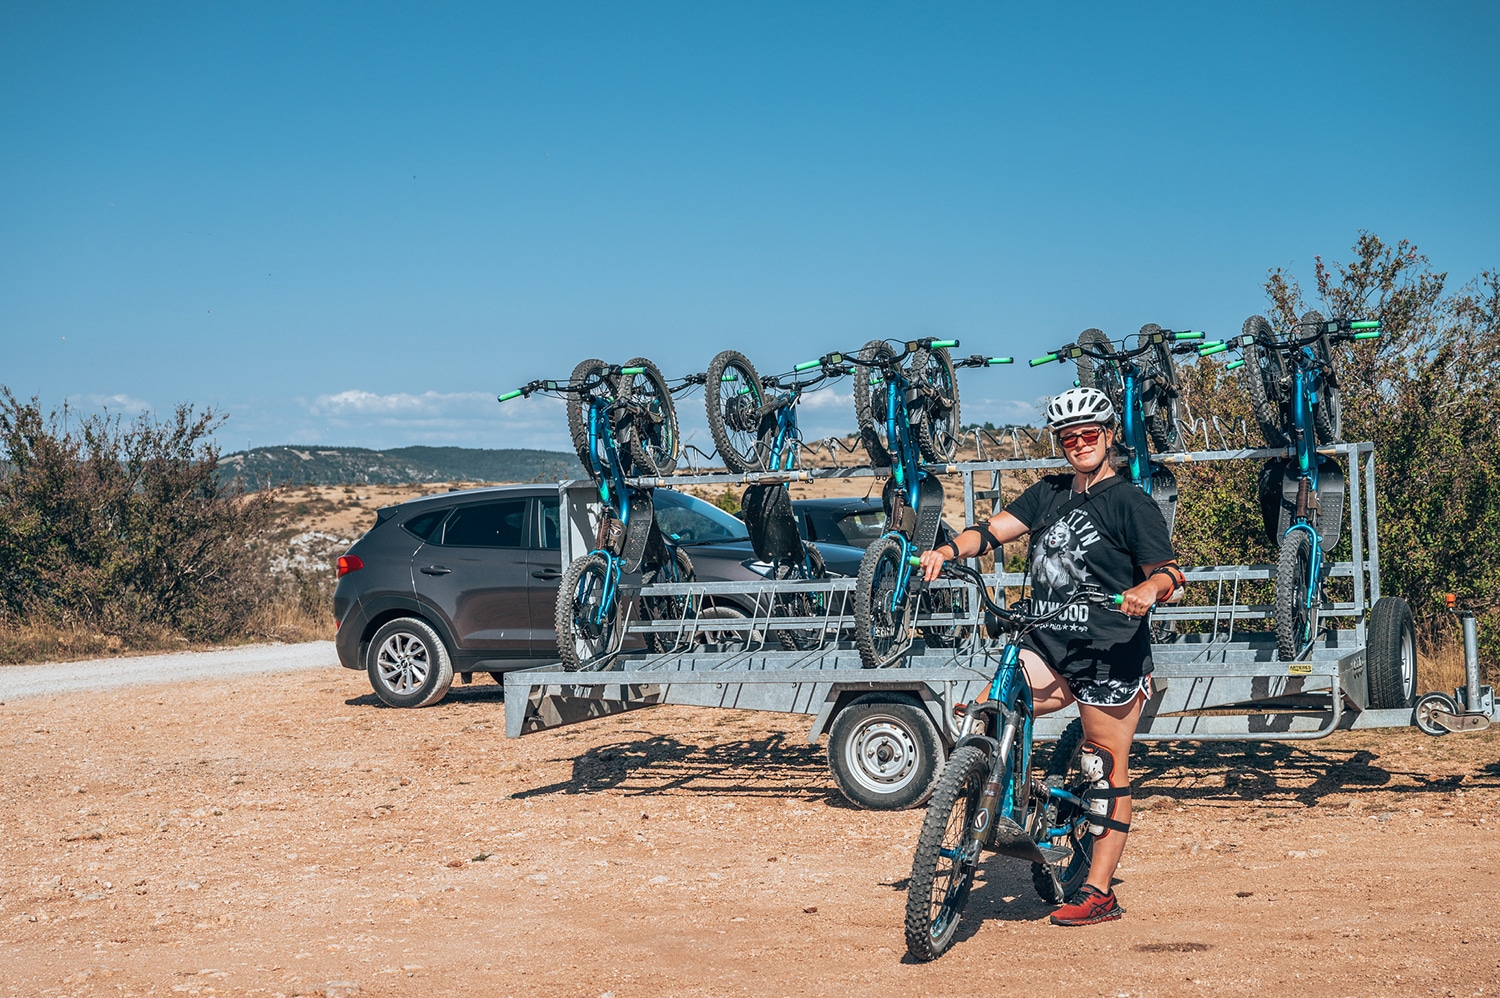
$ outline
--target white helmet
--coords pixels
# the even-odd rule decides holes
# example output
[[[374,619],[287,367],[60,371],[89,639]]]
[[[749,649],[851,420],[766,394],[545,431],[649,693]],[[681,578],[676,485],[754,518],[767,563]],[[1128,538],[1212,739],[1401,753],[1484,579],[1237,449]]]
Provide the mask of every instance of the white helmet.
[[[1108,426],[1112,425],[1116,415],[1114,407],[1104,392],[1092,387],[1076,387],[1067,390],[1052,399],[1046,408],[1047,427],[1056,432],[1071,426],[1096,423]]]

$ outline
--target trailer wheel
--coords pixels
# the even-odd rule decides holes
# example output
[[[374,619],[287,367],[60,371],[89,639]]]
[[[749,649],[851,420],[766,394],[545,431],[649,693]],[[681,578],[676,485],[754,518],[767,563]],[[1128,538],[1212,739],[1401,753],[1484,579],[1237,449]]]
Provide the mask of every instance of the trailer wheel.
[[[928,800],[947,755],[936,727],[925,709],[913,697],[888,693],[870,693],[856,698],[837,713],[829,730],[827,753],[830,771],[840,792],[855,805],[872,810],[896,810],[914,807]]]
[[[1405,600],[1397,597],[1383,597],[1374,604],[1368,622],[1368,643],[1366,657],[1370,709],[1393,709],[1413,706],[1415,702],[1417,659],[1415,631],[1410,607]]]
[[[1439,724],[1432,714],[1437,710],[1449,714],[1458,714],[1458,709],[1453,699],[1442,693],[1435,692],[1424,695],[1417,701],[1415,711],[1415,723],[1419,730],[1430,736],[1441,736],[1448,733],[1448,729]]]

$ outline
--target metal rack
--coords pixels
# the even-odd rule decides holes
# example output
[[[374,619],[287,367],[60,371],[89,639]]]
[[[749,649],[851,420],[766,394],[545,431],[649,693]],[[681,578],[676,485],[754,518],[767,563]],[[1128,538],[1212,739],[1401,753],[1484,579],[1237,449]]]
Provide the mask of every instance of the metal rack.
[[[893,667],[865,670],[847,637],[853,625],[849,597],[855,580],[841,578],[813,582],[681,583],[651,587],[652,594],[711,597],[718,592],[755,593],[757,612],[739,619],[685,617],[677,621],[630,621],[627,634],[653,633],[678,650],[663,653],[619,652],[594,672],[565,672],[553,665],[505,674],[507,734],[512,737],[660,703],[810,714],[809,742],[818,740],[841,710],[871,693],[899,694],[918,706],[946,745],[956,737],[952,706],[977,694],[995,672],[997,645],[987,640],[976,594],[969,594],[966,613],[921,614],[910,646]],[[1161,608],[1153,615],[1158,622],[1197,622],[1198,633],[1176,634],[1152,645],[1157,692],[1144,710],[1137,737],[1144,740],[1308,740],[1342,729],[1400,726],[1412,723],[1412,709],[1369,710],[1366,674],[1366,616],[1381,594],[1373,444],[1361,441],[1319,448],[1349,464],[1346,498],[1352,557],[1331,567],[1330,577],[1351,579],[1351,598],[1322,605],[1321,616],[1346,620],[1349,626],[1327,629],[1301,662],[1278,661],[1274,635],[1253,625],[1273,617],[1275,608],[1242,600],[1245,584],[1275,578],[1272,564],[1188,567],[1189,593],[1211,593],[1211,598]],[[931,473],[962,478],[965,516],[971,523],[981,503],[997,501],[1008,475],[1067,467],[1059,458],[1025,458],[928,467]],[[883,475],[883,468],[822,468],[763,474],[694,474],[631,481],[636,487],[729,486]],[[566,482],[559,485],[566,514],[562,553],[565,561],[587,550],[596,516],[590,482]],[[1165,464],[1286,458],[1284,449],[1239,449],[1152,455]],[[775,595],[801,590],[821,592],[826,613],[811,617],[778,617],[772,610]],[[1037,738],[1057,738],[1076,713],[1073,709],[1037,719]],[[968,631],[955,647],[934,647],[921,637],[921,628]],[[790,630],[815,639],[803,650],[782,650],[779,635]],[[1020,573],[996,572],[985,577],[991,587],[1021,586],[1026,579]],[[935,586],[964,587],[962,582],[939,582]],[[830,755],[845,748],[830,744]]]

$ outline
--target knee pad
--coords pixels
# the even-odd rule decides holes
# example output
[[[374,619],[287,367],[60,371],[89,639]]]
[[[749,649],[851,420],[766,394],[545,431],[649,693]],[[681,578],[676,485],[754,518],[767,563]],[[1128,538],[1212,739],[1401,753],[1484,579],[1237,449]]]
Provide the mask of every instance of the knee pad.
[[[1080,768],[1088,786],[1081,795],[1089,818],[1089,832],[1096,837],[1102,837],[1110,831],[1129,832],[1130,824],[1113,818],[1118,801],[1131,795],[1130,785],[1116,786],[1111,782],[1114,765],[1112,753],[1102,746],[1086,741],[1080,748]]]

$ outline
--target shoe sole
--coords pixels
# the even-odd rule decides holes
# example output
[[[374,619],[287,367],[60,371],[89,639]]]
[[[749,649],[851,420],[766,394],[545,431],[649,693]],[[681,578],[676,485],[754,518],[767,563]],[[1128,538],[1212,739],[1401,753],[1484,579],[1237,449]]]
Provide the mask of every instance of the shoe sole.
[[[1078,919],[1061,919],[1054,915],[1050,916],[1050,921],[1055,925],[1070,927],[1085,926],[1120,919],[1126,911],[1118,907],[1112,910],[1090,917]]]

